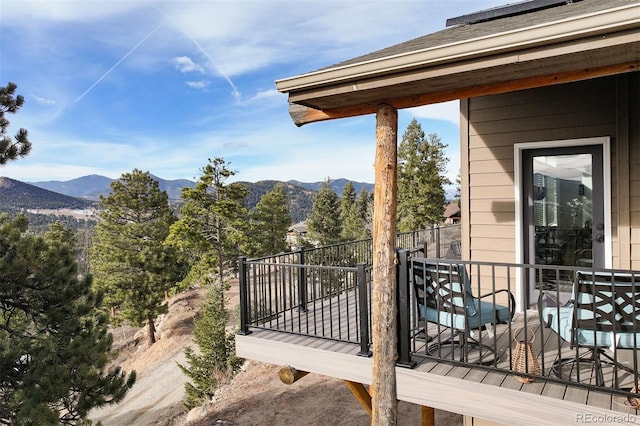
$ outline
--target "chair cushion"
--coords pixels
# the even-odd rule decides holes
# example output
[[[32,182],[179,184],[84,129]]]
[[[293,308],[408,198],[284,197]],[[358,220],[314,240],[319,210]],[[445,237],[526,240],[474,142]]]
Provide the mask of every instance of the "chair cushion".
[[[573,305],[559,307],[547,307],[542,310],[543,320],[547,321],[547,325],[554,331],[564,340],[568,342],[572,342],[572,328],[574,312]],[[612,347],[614,340],[614,332],[597,331],[581,328],[576,329],[576,340],[572,343],[576,343],[581,346],[592,347]],[[635,348],[640,346],[640,332],[636,333],[628,332],[616,332],[615,337],[617,343],[614,347],[625,349]]]
[[[474,315],[453,314],[448,312],[438,311],[436,308],[420,306],[421,314],[430,322],[439,323],[443,326],[453,328],[460,330],[473,329],[479,329],[487,324],[507,323],[510,318],[509,308],[505,306],[482,301],[469,297],[466,300],[470,300],[473,305]]]

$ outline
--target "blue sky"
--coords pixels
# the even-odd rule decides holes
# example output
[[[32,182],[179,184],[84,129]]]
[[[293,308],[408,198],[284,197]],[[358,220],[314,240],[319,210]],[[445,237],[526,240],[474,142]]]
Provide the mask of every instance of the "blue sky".
[[[200,1],[88,0],[60,1],[0,0],[0,86],[13,81],[26,102],[18,114],[8,114],[10,136],[21,127],[27,129],[34,148],[29,156],[1,167],[0,175],[28,182],[48,180],[67,180],[93,173],[113,178],[137,168],[165,179],[196,179],[208,158],[223,157],[237,173],[234,179],[253,182],[264,179],[318,181],[331,177],[370,182],[374,181],[375,116],[342,119],[296,127],[288,115],[286,95],[276,92],[274,80],[298,75],[445,28],[445,19],[508,3],[494,0],[332,1],[276,1],[266,0]],[[459,169],[458,106],[455,102],[399,111],[399,140],[411,119],[417,118],[426,133],[437,133],[448,147],[450,177],[455,178]]]

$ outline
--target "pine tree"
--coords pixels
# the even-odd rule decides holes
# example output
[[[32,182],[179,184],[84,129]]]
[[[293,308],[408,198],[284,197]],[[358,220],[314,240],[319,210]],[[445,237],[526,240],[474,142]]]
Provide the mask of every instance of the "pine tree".
[[[190,348],[185,349],[188,366],[179,365],[183,372],[192,380],[185,385],[186,394],[185,407],[191,408],[200,404],[212,396],[216,389],[236,372],[242,361],[235,357],[233,335],[227,335],[226,328],[228,319],[224,294],[228,272],[236,266],[240,244],[246,244],[244,233],[247,217],[244,201],[246,190],[244,186],[237,183],[227,184],[227,180],[236,174],[222,158],[214,158],[202,170],[202,174],[194,188],[184,188],[182,194],[184,204],[181,210],[181,219],[173,224],[167,243],[179,249],[190,261],[190,271],[182,285],[199,284],[208,288],[206,300],[200,309],[200,315],[195,324],[194,339],[199,348],[197,352]]]
[[[355,189],[352,182],[349,181],[345,186],[340,201],[340,216],[342,224],[341,237],[343,241],[355,241],[363,238],[364,224],[358,208]]]
[[[237,173],[228,167],[228,163],[222,158],[214,158],[202,170],[202,174],[194,188],[184,188],[181,197],[184,202],[180,220],[173,224],[167,243],[179,249],[190,261],[190,271],[182,284],[184,286],[209,282],[210,275],[217,275],[217,284],[220,288],[220,305],[224,306],[223,296],[228,272],[236,268],[241,245],[246,243],[245,232],[247,220],[247,213],[244,203],[246,188],[240,183],[227,184],[227,180]]]
[[[101,296],[91,291],[91,278],[79,278],[72,248],[73,242],[70,231],[56,226],[43,238],[26,233],[28,223],[24,215],[11,220],[4,214],[0,219],[0,298],[0,406],[0,424],[82,424],[92,408],[120,401],[135,381],[135,372],[127,376],[118,368],[106,371],[113,338],[107,332],[107,318],[98,312]]]
[[[444,150],[446,146],[436,134],[429,134],[427,138],[418,122],[414,118],[406,129],[398,149],[398,231],[405,231],[422,229],[430,225],[440,223],[443,215],[445,202],[445,194],[444,185],[450,184],[449,179],[445,176],[447,160]]]
[[[6,136],[7,129],[10,123],[5,117],[5,113],[16,113],[22,106],[24,102],[24,98],[20,95],[14,96],[17,84],[10,82],[4,87],[0,87],[0,165],[5,165],[8,161],[15,160],[19,157],[24,157],[29,154],[32,145],[28,138],[28,134],[27,130],[21,128],[12,139]]]
[[[292,222],[287,203],[287,198],[282,184],[277,184],[273,190],[263,195],[257,204],[255,210],[252,215],[252,224],[251,229],[248,235],[252,242],[251,256],[259,257],[279,253],[287,250],[286,234]]]
[[[363,227],[362,232],[360,239],[364,239],[371,238],[372,234],[372,208],[373,210],[372,202],[372,197],[365,188],[362,188],[358,197],[356,201],[356,207],[359,217],[362,222]]]
[[[329,179],[322,184],[320,190],[313,196],[313,209],[308,221],[308,230],[310,239],[315,240],[319,246],[335,244],[341,241],[342,224],[340,217],[340,206],[338,197],[336,193],[329,185]]]
[[[118,180],[111,184],[112,191],[110,195],[101,198],[100,203],[103,209],[96,227],[93,247],[90,252],[90,265],[95,278],[96,287],[105,293],[105,302],[111,307],[115,322],[123,320],[138,326],[147,325],[149,344],[155,343],[155,328],[154,321],[159,314],[166,313],[165,295],[182,277],[175,248],[163,245],[175,217],[169,205],[167,193],[160,190],[158,182],[148,173],[136,169],[131,173],[126,173]]]
[[[200,316],[196,319],[193,335],[194,341],[199,348],[197,352],[188,346],[185,351],[188,366],[178,364],[182,371],[191,381],[185,384],[186,396],[184,406],[188,409],[201,405],[212,397],[219,387],[229,381],[242,365],[243,360],[235,356],[234,336],[225,332],[228,321],[228,315],[225,309],[220,307],[219,299],[223,297],[220,286],[209,285],[205,300],[200,308]]]

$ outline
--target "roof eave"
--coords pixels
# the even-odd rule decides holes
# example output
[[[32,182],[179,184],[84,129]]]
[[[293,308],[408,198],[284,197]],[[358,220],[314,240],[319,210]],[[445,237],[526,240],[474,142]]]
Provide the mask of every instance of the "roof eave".
[[[419,67],[433,66],[534,47],[615,32],[630,28],[637,27],[640,23],[640,4],[633,4],[515,30],[498,33],[492,35],[382,58],[318,71],[288,78],[277,80],[276,85],[278,90],[283,93],[289,93],[308,90],[323,86],[370,78],[400,72]]]

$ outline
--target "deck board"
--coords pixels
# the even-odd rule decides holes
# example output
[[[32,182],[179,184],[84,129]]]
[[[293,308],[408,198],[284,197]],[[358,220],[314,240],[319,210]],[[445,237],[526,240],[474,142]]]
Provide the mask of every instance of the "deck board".
[[[610,410],[605,412],[620,413],[638,416],[638,411],[624,404],[624,398],[605,392],[593,391],[542,378],[523,385],[512,373],[444,362],[428,357],[427,348],[436,341],[428,343],[416,336],[411,343],[417,364],[410,374],[433,381],[435,377],[441,377],[448,386],[456,387],[481,386],[488,399],[495,395],[497,404],[503,398],[527,401],[528,395],[541,397],[546,404],[556,400],[560,405],[550,404],[560,410],[565,403],[572,407],[584,407],[583,410]],[[322,351],[340,356],[349,356],[347,364],[357,365],[363,362],[369,367],[372,359],[356,355],[362,350],[357,342],[360,330],[354,316],[357,311],[355,298],[344,295],[307,304],[307,312],[294,309],[284,312],[264,324],[265,329],[253,327],[251,336],[285,345]],[[556,334],[543,327],[536,315],[528,311],[528,332],[534,337],[532,345],[545,375],[557,380],[550,369],[558,355],[558,343],[562,344],[562,356],[573,356],[576,352],[557,339]],[[496,340],[490,340],[491,336],[487,331],[483,332],[482,341],[491,343],[496,351],[494,366],[508,370],[516,341],[509,341],[509,334],[524,326],[522,314],[517,314],[511,324],[496,326]],[[288,351],[292,354],[253,355],[259,360],[266,359],[269,363],[290,355],[293,366],[297,351]],[[342,379],[353,380],[354,376],[346,373],[337,366],[326,366],[326,373]],[[424,400],[408,391],[403,391],[407,401],[426,405],[430,400]],[[430,323],[426,326],[426,336],[435,336],[444,329]],[[630,389],[631,383],[628,378],[621,382]],[[605,380],[612,382],[613,378],[605,374]],[[323,337],[307,336],[311,333],[315,333]],[[466,384],[451,385],[458,380]],[[361,383],[366,384],[366,379],[360,376]],[[357,370],[362,376],[366,370]],[[439,406],[435,399],[432,406]],[[445,405],[440,408],[452,408]],[[640,425],[640,416],[636,421]],[[586,379],[591,379],[589,372]]]

